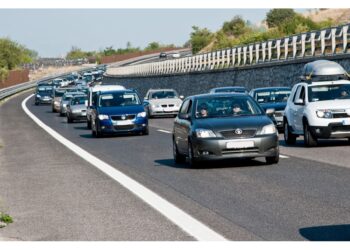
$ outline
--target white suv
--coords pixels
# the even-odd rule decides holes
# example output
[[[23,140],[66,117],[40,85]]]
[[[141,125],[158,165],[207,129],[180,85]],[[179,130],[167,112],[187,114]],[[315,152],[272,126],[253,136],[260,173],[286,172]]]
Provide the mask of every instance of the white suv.
[[[334,62],[325,60],[319,60],[305,65],[301,83],[296,84],[293,88],[285,109],[284,120],[284,139],[287,144],[295,144],[296,139],[299,135],[303,135],[305,146],[316,146],[318,138],[328,139],[329,138],[347,138],[350,142],[350,82],[347,72],[338,64]]]

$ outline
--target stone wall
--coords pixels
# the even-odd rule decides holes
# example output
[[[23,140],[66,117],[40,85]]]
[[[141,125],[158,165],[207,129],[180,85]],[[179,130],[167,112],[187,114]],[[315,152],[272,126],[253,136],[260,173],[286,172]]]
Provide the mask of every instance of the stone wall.
[[[207,93],[211,88],[225,86],[244,86],[249,89],[271,86],[291,86],[298,82],[305,63],[316,60],[315,57],[311,59],[303,59],[295,61],[276,62],[231,69],[224,69],[212,71],[207,71],[168,75],[156,76],[128,77],[106,76],[103,81],[106,84],[119,84],[129,88],[133,88],[137,90],[142,98],[149,88],[173,88],[181,95],[187,96],[196,94]],[[320,59],[326,59],[335,61],[339,63],[350,73],[350,55],[343,55],[341,56],[317,58]]]

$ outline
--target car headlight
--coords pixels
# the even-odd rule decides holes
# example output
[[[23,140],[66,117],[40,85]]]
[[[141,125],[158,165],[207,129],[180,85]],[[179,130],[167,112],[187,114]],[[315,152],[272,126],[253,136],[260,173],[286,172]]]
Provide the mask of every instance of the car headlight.
[[[106,120],[110,118],[108,117],[110,116],[101,114],[97,116],[99,117],[98,118],[101,120]]]
[[[264,126],[262,129],[260,134],[276,134],[277,132],[277,130],[274,124],[271,124]]]
[[[36,96],[37,98],[41,98],[41,97],[38,93]]]
[[[316,113],[317,117],[322,118],[331,118],[333,117],[332,112],[331,112],[327,110],[317,110]]]
[[[56,105],[59,105],[61,103],[58,101],[54,101],[55,106]]]
[[[160,104],[154,104],[153,103],[152,108],[160,108],[161,107]]]
[[[138,117],[144,117],[142,118],[146,117],[146,112],[140,112],[142,113],[138,113],[137,116]]]
[[[216,137],[215,133],[211,130],[205,129],[196,129],[195,132],[196,132],[196,136],[199,138],[207,138]]]

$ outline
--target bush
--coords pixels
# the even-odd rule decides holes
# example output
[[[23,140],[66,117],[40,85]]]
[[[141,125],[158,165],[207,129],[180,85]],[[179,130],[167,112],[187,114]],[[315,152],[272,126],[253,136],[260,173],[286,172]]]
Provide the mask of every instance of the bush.
[[[199,27],[195,26],[192,27],[193,31],[191,34],[191,38],[190,39],[192,47],[192,53],[195,54],[205,47],[212,41],[213,35],[207,28],[200,29]]]
[[[228,35],[238,36],[244,34],[246,31],[247,30],[246,23],[240,16],[235,16],[231,21],[227,22],[224,23],[222,29],[223,32]]]
[[[7,224],[13,223],[13,220],[11,216],[7,214],[4,214],[0,213],[0,221],[1,221]]]
[[[269,11],[266,16],[266,21],[268,25],[269,28],[277,27],[282,23],[293,19],[296,15],[296,14],[293,9],[273,9]]]

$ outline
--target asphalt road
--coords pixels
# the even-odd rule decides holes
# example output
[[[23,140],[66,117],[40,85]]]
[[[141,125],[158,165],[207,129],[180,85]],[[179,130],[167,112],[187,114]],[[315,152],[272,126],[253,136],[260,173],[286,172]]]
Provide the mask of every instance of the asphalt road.
[[[85,123],[67,124],[65,119],[50,111],[50,106],[34,106],[32,98],[26,105],[39,119],[65,137],[144,185],[204,223],[217,232],[231,240],[350,240],[350,183],[350,148],[346,140],[322,141],[321,147],[309,149],[303,147],[300,140],[295,147],[286,147],[281,139],[281,153],[287,157],[281,159],[278,165],[265,165],[263,160],[212,162],[192,170],[186,165],[175,165],[172,159],[171,134],[166,132],[171,130],[173,118],[160,118],[150,120],[150,136],[123,136],[107,137],[99,139],[93,138]],[[111,211],[118,202],[118,196],[128,192],[124,190],[97,171],[95,171],[85,163],[76,167],[66,165],[65,160],[81,161],[33,124],[19,108],[24,96],[12,100],[1,108],[1,121],[5,115],[7,122],[0,122],[0,130],[15,128],[11,134],[16,146],[23,152],[20,142],[24,140],[27,147],[35,148],[31,152],[45,155],[50,168],[57,169],[56,163],[60,162],[59,166],[64,168],[61,173],[49,172],[48,183],[55,182],[65,176],[66,171],[80,171],[69,175],[66,190],[55,191],[60,185],[53,185],[50,191],[63,193],[79,187],[81,192],[87,195],[80,207],[72,206],[73,215],[80,214],[76,211],[97,202],[95,197],[85,190],[84,183],[100,183],[99,178],[105,181],[103,188],[109,189],[104,194],[104,199]],[[161,226],[151,236],[173,240],[190,238],[175,227],[171,227],[164,218],[155,212],[144,204],[142,220]],[[126,203],[130,211],[129,215],[140,219],[138,207],[132,207],[138,202],[143,203],[130,195],[126,197],[135,201]],[[125,236],[136,240],[140,230],[133,228],[125,232]],[[47,150],[53,148],[59,151],[54,155],[35,150],[44,143]],[[14,207],[17,193],[11,193],[6,197],[11,201],[9,207]],[[61,197],[67,207],[72,201],[75,205],[75,197],[68,196],[66,200]],[[19,173],[26,164],[20,160],[17,167]],[[46,172],[42,166],[39,177],[46,178]],[[151,239],[142,229],[143,239]],[[115,239],[123,238],[116,233]],[[10,189],[13,184],[9,183],[6,188]],[[74,225],[72,232],[80,226]],[[27,159],[35,157],[27,154]],[[109,230],[101,226],[99,230]],[[0,190],[3,189],[0,178]],[[111,214],[111,219],[118,214]]]

